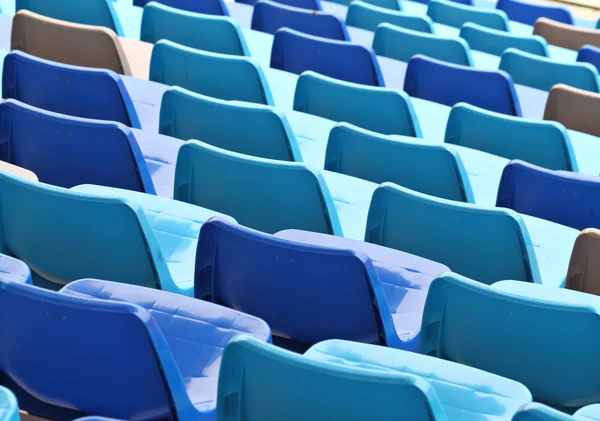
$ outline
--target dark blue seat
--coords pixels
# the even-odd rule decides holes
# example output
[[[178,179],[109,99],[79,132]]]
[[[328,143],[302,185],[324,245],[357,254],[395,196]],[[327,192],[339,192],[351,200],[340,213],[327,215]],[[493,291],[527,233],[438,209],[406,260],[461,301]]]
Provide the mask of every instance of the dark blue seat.
[[[361,45],[342,41],[336,41],[304,34],[284,27],[275,33],[272,49],[270,67],[297,74],[310,70],[314,71],[323,75],[346,81],[375,86],[385,86],[380,69],[373,51]]]
[[[514,0],[498,0],[496,4],[496,8],[505,12],[511,20],[527,24],[532,26],[536,20],[543,17],[567,24],[575,24],[573,17],[567,8],[559,6],[543,4],[536,4],[524,1]]]
[[[223,0],[133,0],[133,5],[143,7],[152,1],[181,10],[203,14],[229,16],[229,12]]]
[[[600,71],[600,48],[592,45],[585,45],[580,48],[577,57],[577,62],[582,62],[591,64],[595,67]]]
[[[289,6],[299,8],[311,10],[315,10],[319,11],[322,10],[322,6],[320,0],[273,0],[278,3]],[[236,2],[251,5],[253,6],[258,3],[259,0],[235,0]]]
[[[512,79],[507,73],[500,71],[481,70],[432,59],[422,55],[417,55],[409,60],[405,77],[404,90],[411,96],[450,106],[463,102],[488,110],[515,116],[521,116],[521,108]]]

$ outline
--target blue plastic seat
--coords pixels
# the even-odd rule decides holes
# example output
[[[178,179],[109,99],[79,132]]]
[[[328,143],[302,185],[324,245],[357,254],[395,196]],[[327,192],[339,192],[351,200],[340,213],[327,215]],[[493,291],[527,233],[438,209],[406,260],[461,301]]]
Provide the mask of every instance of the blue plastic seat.
[[[330,39],[344,41],[349,41],[350,39],[344,23],[340,18],[332,15],[284,5],[277,2],[266,0],[261,0],[255,6],[252,16],[251,29],[272,34],[281,28],[286,27],[307,34]]]
[[[520,159],[553,170],[578,171],[578,167],[568,133],[562,124],[550,121],[530,120],[492,112],[466,104],[460,103],[453,107],[450,113],[446,127],[445,142],[478,150],[489,153],[509,159]]]
[[[208,298],[214,302],[260,317],[268,322],[279,345],[298,350],[325,339],[342,338],[415,351],[419,349],[419,335],[422,309],[430,280],[448,268],[440,264],[408,254],[355,240],[295,230],[282,231],[274,235],[266,234],[214,217],[202,226],[197,250],[195,276],[195,297]]]
[[[498,191],[497,206],[512,209],[520,213],[530,215],[581,230],[587,228],[600,228],[600,177],[579,174],[563,171],[554,171],[535,166],[522,161],[512,161],[505,167]]]
[[[224,150],[196,141],[189,141],[180,148],[177,162],[175,178],[174,199],[215,210],[232,216],[242,225],[268,233],[274,233],[284,229],[292,228],[331,234],[341,234],[341,226],[329,191],[320,173],[307,167],[300,163],[284,162],[253,157]]]
[[[427,14],[434,22],[458,28],[462,27],[463,24],[470,22],[493,29],[504,31],[509,31],[509,24],[507,15],[503,11],[485,8],[477,8],[451,1],[443,0],[431,0],[427,9]]]
[[[150,2],[143,11],[140,40],[155,44],[160,40],[167,40],[193,48],[216,53],[245,56],[250,56],[249,51],[245,40],[238,23],[232,18],[188,12],[154,2]],[[206,0],[197,0],[197,4],[203,4]]]
[[[20,419],[18,404],[17,400],[13,393],[8,389],[0,386],[0,421],[19,421]]]
[[[38,58],[20,51],[12,51],[4,57],[2,81],[2,94],[5,99],[11,98],[30,105],[50,111],[85,118],[118,122],[134,128],[141,128],[138,117],[131,99],[119,75],[109,70],[98,69],[68,65]]]
[[[531,392],[535,401],[572,411],[582,406],[596,402],[600,393],[600,384],[597,380],[597,332],[600,327],[600,297],[564,289],[515,281],[503,281],[490,286],[449,272],[434,280],[429,288],[422,325],[421,353],[461,363],[515,380],[525,385]]]
[[[145,7],[151,3],[158,4],[163,4],[172,8],[195,13],[208,15],[229,16],[228,8],[226,6],[223,0],[133,0],[133,5],[136,6]]]
[[[577,411],[574,415],[575,419],[581,421],[596,421],[600,420],[600,404],[593,404],[582,408]]]
[[[361,45],[342,41],[336,41],[304,34],[284,27],[275,33],[272,47],[270,67],[297,74],[309,70],[341,80],[375,86],[385,86],[380,69],[373,51]]]
[[[590,45],[585,45],[580,48],[577,57],[577,62],[588,63],[594,66],[598,70],[600,70],[600,48]]]
[[[330,132],[325,161],[325,169],[379,183],[392,182],[416,191],[451,200],[467,202],[474,202],[473,193],[465,170],[458,154],[439,144],[426,143],[406,137],[382,135],[339,122]]]
[[[459,36],[465,40],[473,50],[476,50],[499,56],[503,54],[506,49],[513,48],[529,53],[545,57],[549,57],[548,45],[545,39],[538,35],[526,36],[519,36],[503,31],[489,28],[479,25],[471,23],[466,23],[461,27]]]
[[[499,69],[505,71],[510,74],[515,83],[532,87],[541,90],[548,91],[556,84],[565,84],[577,88],[587,90],[594,92],[600,92],[599,77],[598,70],[590,64],[586,63],[562,63],[554,61],[550,58],[542,57],[511,48],[503,52],[499,66]]]
[[[318,10],[318,11],[322,10],[322,6],[320,0],[273,0],[279,3],[289,6],[294,7],[311,10]],[[254,6],[260,0],[234,0],[237,2],[246,4]]]
[[[264,321],[237,311],[192,298],[136,286],[90,279],[77,281],[55,292],[27,285],[0,280],[0,336],[10,339],[11,345],[0,348],[0,384],[10,387],[17,396],[22,409],[49,419],[72,419],[85,414],[93,414],[124,419],[150,420],[161,419],[214,419],[220,358],[225,345],[239,333],[252,335],[257,341],[270,341],[270,329]]]
[[[486,283],[491,283],[505,279],[511,279],[541,283],[537,260],[527,229],[519,215],[512,211],[504,209],[484,208],[469,204],[441,199],[420,193],[389,183],[383,183],[373,194],[365,235],[365,241],[389,247],[436,261],[446,265],[453,271]]]
[[[289,123],[282,112],[272,107],[244,102],[219,100],[175,87],[164,92],[161,103],[159,133],[185,140],[192,139],[199,139],[214,146],[232,151],[254,156],[285,161],[302,161],[299,149]]]
[[[161,40],[153,48],[150,66],[150,80],[167,85],[180,87],[196,93],[224,100],[237,100],[269,105],[274,105],[270,89],[261,68],[256,61],[248,57],[233,56],[203,51],[179,45],[169,41]]]
[[[156,194],[154,186],[146,163],[135,138],[130,129],[119,123],[86,119],[50,112],[10,99],[0,103],[0,111],[2,118],[0,124],[0,160],[22,167],[34,172],[41,182],[68,188],[82,184],[94,184]]]
[[[512,0],[498,0],[496,4],[496,8],[505,12],[510,20],[520,22],[528,25],[532,25],[540,18],[546,18],[567,24],[575,24],[573,17],[568,8],[554,5],[530,3],[526,1]]]
[[[450,106],[463,102],[492,111],[513,116],[521,116],[521,108],[512,79],[506,72],[474,69],[469,67],[456,65],[429,58],[418,54],[409,60],[405,76],[404,89],[410,96],[427,100]]]
[[[371,31],[375,31],[378,25],[382,23],[388,23],[397,26],[417,31],[428,33],[433,33],[433,25],[431,19],[426,16],[415,16],[404,12],[392,10],[386,8],[375,6],[364,1],[356,0],[349,5],[346,17],[346,25],[356,27]]]
[[[366,129],[385,134],[394,134],[415,137],[422,137],[420,126],[409,96],[403,91],[377,87],[373,87],[337,80],[311,71],[302,73],[297,81],[294,99],[294,110],[322,117],[333,121],[346,122]]]
[[[589,421],[599,418],[590,418],[580,417],[576,415],[572,416],[563,412],[539,403],[530,403],[521,408],[513,417],[511,421]]]
[[[15,11],[26,9],[38,14],[53,18],[80,24],[103,26],[115,31],[118,35],[123,36],[123,31],[121,25],[114,9],[110,1],[102,0],[87,0],[83,2],[80,0],[15,0]]]
[[[31,272],[28,266],[20,260],[4,254],[0,254],[0,279],[7,281],[30,284],[32,283],[31,276]]]
[[[395,59],[401,61],[408,62],[415,54],[421,54],[436,59],[460,65],[469,66],[473,66],[473,62],[471,56],[468,44],[461,38],[447,38],[395,26],[387,23],[383,23],[378,26],[375,32],[373,43],[373,49],[378,56],[383,56]]]

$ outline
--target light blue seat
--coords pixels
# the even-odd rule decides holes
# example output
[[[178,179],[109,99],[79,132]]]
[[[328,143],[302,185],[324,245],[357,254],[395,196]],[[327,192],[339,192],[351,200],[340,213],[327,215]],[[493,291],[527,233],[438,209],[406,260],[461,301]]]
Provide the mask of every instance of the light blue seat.
[[[428,33],[434,33],[432,20],[427,16],[416,16],[401,11],[397,11],[382,7],[375,6],[364,1],[356,0],[350,3],[346,17],[346,24],[350,26],[356,27],[371,31],[375,31],[378,25],[382,23],[388,23],[397,26],[417,31]]]
[[[217,419],[222,420],[254,419],[259,420],[315,421],[336,420],[365,420],[370,419],[384,421],[398,420],[400,410],[402,419],[424,421],[447,420],[443,409],[431,385],[423,378],[406,373],[389,373],[353,367],[343,367],[325,362],[316,361],[246,336],[239,336],[231,341],[224,350],[219,375],[217,406]]]
[[[265,158],[287,161],[302,161],[295,137],[284,114],[277,109],[268,106],[236,101],[226,101],[197,94],[174,86],[165,92],[162,99],[160,114],[159,133],[185,140],[198,139],[217,147],[244,154]]]
[[[237,100],[262,104],[273,105],[272,95],[262,70],[255,60],[248,57],[243,57],[207,52],[183,46],[169,41],[161,40],[153,48],[150,66],[150,80],[166,85],[181,87],[197,93],[225,100]]]
[[[400,0],[362,0],[369,4],[377,7],[395,11],[403,11],[404,9],[403,2]],[[349,6],[353,2],[357,0],[333,0],[333,3],[337,3],[345,6]]]
[[[13,282],[32,284],[31,276],[31,272],[28,266],[20,260],[4,254],[0,254],[0,279]]]
[[[488,283],[509,279],[540,283],[541,279],[538,264],[531,239],[524,223],[517,213],[506,209],[484,208],[478,206],[441,199],[413,191],[391,183],[383,183],[373,194],[366,227],[365,241],[389,247],[433,260],[446,265],[453,271]]]
[[[415,137],[422,137],[421,129],[409,96],[402,91],[378,87],[374,87],[338,80],[309,71],[301,74],[297,81],[294,99],[294,110],[322,117],[337,122],[346,122],[366,129],[385,134],[394,134]]]
[[[585,45],[580,48],[577,57],[577,62],[588,63],[592,65],[597,69],[600,69],[600,48],[596,47],[592,45]]]
[[[548,45],[545,39],[538,35],[527,36],[529,37],[515,35],[505,31],[493,29],[472,23],[466,23],[461,27],[459,36],[465,40],[473,50],[476,50],[499,56],[503,54],[506,49],[513,48],[529,53],[545,57],[549,57]]]
[[[525,386],[514,381],[463,365],[414,353],[372,345],[340,340],[329,340],[315,345],[304,354],[306,359],[338,366],[347,370],[367,370],[373,375],[380,373],[402,375],[409,374],[423,379],[431,386],[441,403],[448,421],[465,421],[502,420],[509,419],[522,405],[532,402],[531,394]],[[401,407],[395,407],[395,419],[402,419]]]
[[[232,216],[242,225],[268,233],[274,233],[284,229],[299,229],[316,232],[341,235],[341,226],[329,191],[320,173],[301,164],[264,159],[227,151],[198,141],[189,141],[180,148],[176,168],[175,178],[174,199],[215,210]]]
[[[473,7],[446,0],[432,0],[427,9],[427,14],[434,22],[458,28],[462,27],[463,24],[470,22],[493,29],[504,31],[509,31],[509,24],[507,15],[503,12],[498,10]]]
[[[20,419],[18,403],[16,398],[12,392],[8,389],[0,386],[0,421],[19,421]]]
[[[600,413],[596,416],[586,417],[586,412],[588,409],[598,405],[590,405],[579,410],[572,416],[566,413],[539,403],[531,403],[526,405],[517,412],[512,419],[512,421],[595,421],[600,420]]]
[[[572,411],[582,406],[597,402],[600,391],[600,379],[596,374],[598,349],[596,332],[600,327],[600,299],[595,296],[575,291],[515,281],[502,281],[489,286],[453,273],[448,273],[437,278],[431,284],[426,302],[422,325],[421,353],[461,363],[515,380],[525,385],[531,392],[535,401]]]
[[[593,404],[582,408],[577,411],[574,415],[575,419],[581,421],[596,421],[600,420],[600,404]]]
[[[264,321],[234,310],[192,298],[137,286],[84,278],[72,283],[57,292],[49,291],[33,286],[0,280],[0,336],[10,339],[10,345],[0,348],[0,385],[10,387],[18,397],[21,409],[48,419],[73,419],[85,413],[128,420],[185,419],[215,420],[218,373],[223,347],[238,334],[250,335],[258,341],[271,341],[270,329]]]
[[[510,20],[520,22],[529,25],[533,25],[540,18],[547,18],[555,21],[573,25],[576,24],[568,8],[554,5],[532,3],[527,1],[513,0],[498,0],[496,4],[496,8],[505,12]]]
[[[247,45],[238,23],[231,18],[220,16],[213,16],[185,11],[154,2],[151,2],[144,7],[141,28],[140,40],[154,44],[160,40],[167,40],[190,47],[216,53],[244,56],[250,55]],[[197,2],[202,4],[204,0]]]
[[[196,0],[133,0],[133,5],[135,6],[144,7],[152,3],[159,3],[181,10],[201,14],[210,15],[229,16],[228,9],[223,0],[204,0],[200,1]]]
[[[590,64],[586,63],[561,63],[548,58],[535,55],[511,48],[503,52],[499,66],[499,69],[507,72],[513,79],[515,83],[528,86],[545,91],[549,91],[554,85],[562,83],[577,88],[595,92],[600,92],[599,77],[598,70]]]
[[[509,159],[520,159],[553,170],[577,171],[578,167],[568,133],[562,124],[550,121],[530,120],[489,111],[463,103],[459,103],[451,110],[446,127],[445,142],[457,145],[479,150]]]
[[[277,2],[266,0],[261,0],[254,7],[251,25],[251,29],[272,34],[281,28],[285,27],[296,30],[303,33],[326,38],[343,41],[349,41],[350,39],[344,22],[337,17],[332,15],[284,5]]]
[[[469,180],[459,155],[440,144],[434,144],[399,136],[386,136],[355,127],[345,123],[340,123],[330,131],[324,169],[360,178],[377,183],[392,182],[416,191],[447,199],[473,203],[474,199]]]
[[[377,55],[392,58],[400,61],[407,62],[416,54],[420,54],[440,60],[466,66],[473,66],[473,62],[471,56],[468,44],[461,38],[447,38],[399,27],[386,23],[382,23],[376,28],[373,43],[373,49]]]

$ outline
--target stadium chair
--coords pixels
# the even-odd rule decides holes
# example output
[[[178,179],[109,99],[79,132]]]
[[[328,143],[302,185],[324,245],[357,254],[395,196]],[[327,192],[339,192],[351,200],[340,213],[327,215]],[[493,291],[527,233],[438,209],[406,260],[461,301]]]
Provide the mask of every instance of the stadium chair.
[[[447,63],[420,55],[416,55],[409,60],[406,71],[404,89],[410,96],[427,100],[450,106],[463,102],[491,111],[519,117],[521,116],[521,107],[511,77],[503,71],[495,71],[481,70]]]
[[[263,318],[271,328],[277,344],[296,350],[305,350],[311,345],[325,339],[340,338],[418,351],[421,312],[430,280],[448,268],[440,264],[405,253],[351,239],[294,230],[283,231],[274,235],[266,234],[229,222],[221,218],[214,218],[204,224],[201,230],[197,249],[194,290],[196,298],[206,298],[216,303]]]
[[[577,62],[589,63],[589,64],[593,65],[596,69],[600,69],[600,48],[589,45],[583,45],[579,51],[577,57]]]
[[[0,386],[0,421],[19,421],[20,419],[18,404],[17,400],[13,393],[8,389]]]
[[[426,16],[416,16],[408,14],[404,12],[391,10],[386,8],[375,6],[364,1],[357,0],[350,2],[346,17],[346,25],[356,27],[370,31],[374,31],[380,23],[387,23],[404,28],[427,33],[433,33],[433,24],[430,18]]]
[[[373,49],[378,56],[382,56],[405,62],[408,62],[414,55],[419,54],[443,61],[465,66],[473,66],[473,62],[471,56],[468,44],[461,38],[447,38],[395,26],[387,23],[384,23],[379,25],[375,31],[373,42]]]
[[[525,119],[492,112],[463,103],[453,107],[450,113],[446,127],[445,142],[489,153],[509,159],[519,159],[552,170],[577,171],[578,169],[570,139],[565,127],[558,123]]]
[[[39,181],[37,175],[31,171],[17,166],[0,160],[0,170],[15,174],[23,178],[33,181]]]
[[[550,91],[547,101],[544,114],[544,120],[553,120],[561,123],[569,129],[578,131],[596,136],[600,136],[600,127],[597,123],[597,117],[600,112],[600,94],[578,89],[565,85],[555,85]]]
[[[244,56],[250,55],[246,42],[238,23],[232,18],[188,12],[161,4],[153,2],[144,7],[141,28],[141,40],[154,44],[161,40],[168,40],[189,47],[216,53]],[[197,4],[203,4],[206,0],[199,0]]]
[[[457,362],[520,382],[530,390],[535,401],[572,411],[588,404],[595,403],[600,392],[600,385],[595,374],[595,361],[597,357],[596,329],[600,329],[600,298],[574,291],[516,281],[505,281],[489,286],[453,273],[447,273],[435,279],[431,284],[426,302],[422,325],[421,353]],[[569,326],[560,330],[559,326]]]
[[[146,7],[149,3],[150,5],[161,4],[176,9],[199,14],[223,16],[229,16],[229,11],[223,0],[133,0],[133,6]]]
[[[587,44],[600,47],[600,30],[585,28],[558,22],[545,18],[540,18],[535,22],[533,34],[542,36],[550,44],[577,51],[583,46]]]
[[[600,404],[592,404],[594,405],[589,405],[580,409],[574,415],[575,419],[581,421],[600,421]]]
[[[555,61],[550,58],[542,57],[511,48],[507,50],[502,54],[499,69],[509,73],[515,83],[546,91],[549,91],[554,85],[562,83],[577,88],[587,90],[594,92],[600,92],[599,78],[598,71],[595,67],[587,63],[560,63]]]
[[[4,254],[0,254],[0,280],[28,284],[32,284],[30,268],[20,260],[14,258]],[[0,415],[1,411],[2,405],[0,404]],[[3,400],[0,397],[0,402]]]
[[[67,188],[82,184],[94,184],[156,194],[152,179],[146,163],[135,138],[130,129],[119,123],[86,119],[50,112],[11,99],[0,102],[0,112],[3,116],[0,125],[0,159],[31,171],[44,183]]]
[[[4,59],[2,82],[2,93],[4,99],[14,99],[32,106],[54,112],[78,117],[117,122],[135,128],[141,128],[137,114],[129,94],[119,75],[109,70],[73,66],[38,58],[20,51],[11,51]]]
[[[472,23],[465,23],[460,30],[460,37],[467,41],[471,49],[480,51],[499,56],[503,54],[506,49],[512,48],[529,53],[545,57],[549,56],[548,46],[546,40],[539,36],[530,36],[526,37],[514,35],[504,31],[492,29]]]
[[[304,34],[284,27],[275,33],[271,55],[270,67],[292,73],[299,74],[309,69],[323,75],[346,81],[375,86],[384,86],[383,78],[377,61],[373,51],[361,45],[340,41],[336,41]]]
[[[364,2],[377,7],[394,11],[403,11],[403,4],[402,0],[363,0]],[[344,6],[350,6],[354,2],[358,0],[333,0],[334,3],[340,4]]]
[[[40,58],[66,64],[112,70],[118,74],[131,75],[131,69],[119,40],[115,32],[103,27],[77,24],[46,17],[26,10],[19,10],[13,20],[11,39],[11,50],[19,50]]]
[[[380,135],[345,123],[339,123],[330,132],[325,161],[325,169],[379,183],[392,182],[419,192],[446,199],[474,203],[474,198],[468,178],[458,153],[450,150],[443,145],[423,142],[406,137]]]
[[[520,161],[512,161],[505,167],[498,190],[497,206],[512,209],[522,214],[526,214],[568,226],[579,230],[587,228],[600,228],[600,177],[580,174],[563,171],[552,171]]]
[[[270,341],[270,329],[264,321],[237,311],[192,298],[136,286],[90,279],[79,280],[56,292],[0,279],[0,330],[3,338],[10,338],[10,346],[3,346],[0,352],[0,383],[14,391],[23,410],[48,419],[70,419],[89,414],[125,419],[149,420],[158,419],[214,419],[219,365],[224,346],[239,333],[252,335],[257,341]]]
[[[15,11],[23,9],[45,16],[56,19],[79,24],[99,26],[105,27],[115,32],[120,36],[123,36],[123,30],[111,2],[104,0],[86,0],[84,3],[79,0],[15,0]]]
[[[499,0],[496,4],[496,8],[505,12],[510,20],[520,22],[529,25],[534,25],[539,18],[546,18],[566,24],[574,25],[575,23],[570,11],[565,7],[543,4],[536,4],[525,1],[513,0]]]
[[[294,99],[294,110],[322,117],[334,121],[347,122],[362,128],[384,134],[394,134],[415,137],[422,137],[420,126],[409,96],[403,91],[367,86],[338,80],[309,71],[301,74],[297,81]]]
[[[489,284],[499,280],[510,279],[540,283],[540,274],[536,257],[526,226],[518,214],[506,209],[484,208],[472,205],[437,198],[420,193],[389,183],[383,183],[374,193],[369,212],[365,236],[365,241],[399,250],[433,260],[448,266],[453,271]]]
[[[320,0],[273,0],[279,3],[285,5],[304,9],[322,11],[322,6]],[[236,2],[241,3],[247,4],[253,6],[257,4],[259,0],[235,0]]]
[[[185,140],[198,139],[217,147],[244,154],[265,158],[287,161],[302,161],[295,137],[284,114],[277,109],[267,106],[243,102],[221,100],[193,93],[177,87],[173,87],[165,92],[162,99],[160,114],[159,133]]]
[[[244,226],[269,233],[293,228],[330,234],[341,234],[341,226],[329,191],[320,173],[299,163],[286,162],[257,158],[224,150],[196,141],[188,141],[180,149],[177,161],[175,179],[174,199],[215,210],[231,216]]]
[[[463,365],[414,353],[371,345],[339,340],[329,340],[315,345],[304,354],[306,359],[329,364],[348,370],[354,369],[367,370],[373,375],[380,373],[400,375],[408,374],[423,378],[434,390],[444,409],[446,417],[444,420],[455,421],[465,421],[501,419],[508,419],[523,405],[531,402],[531,393],[522,385],[514,381]],[[394,414],[397,419],[404,419],[398,407]],[[419,419],[409,417],[406,419]]]
[[[586,406],[575,412],[572,416],[566,413],[539,403],[531,403],[526,405],[516,413],[512,420],[513,421],[600,421],[600,405],[596,404]]]
[[[332,15],[300,8],[288,6],[273,1],[265,0],[261,0],[254,7],[251,24],[251,29],[271,34],[275,34],[280,28],[286,27],[310,35],[341,41],[349,41],[350,39],[344,22],[337,17]]]
[[[508,18],[504,12],[492,9],[478,8],[472,7],[468,5],[459,4],[458,2],[442,0],[431,0],[427,9],[427,14],[434,22],[458,28],[462,27],[463,24],[469,22],[493,29],[504,31],[509,31]]]
[[[600,258],[600,230],[593,228],[585,228],[578,236],[574,246],[569,265],[565,288],[595,295],[600,295]]]
[[[255,60],[248,57],[240,57],[203,51],[179,45],[169,41],[161,40],[155,44],[150,65],[150,80],[169,86],[178,86],[196,93],[224,100],[236,100],[269,105],[274,105],[270,89],[261,68]]]

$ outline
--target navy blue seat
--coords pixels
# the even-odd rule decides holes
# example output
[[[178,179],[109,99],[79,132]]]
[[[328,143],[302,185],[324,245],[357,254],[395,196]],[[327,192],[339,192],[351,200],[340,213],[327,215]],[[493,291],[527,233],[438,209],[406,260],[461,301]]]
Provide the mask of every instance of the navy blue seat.
[[[142,7],[151,2],[156,2],[168,6],[182,10],[196,13],[214,15],[229,16],[228,9],[223,1],[224,0],[133,0],[133,5]]]
[[[304,34],[284,27],[275,33],[272,49],[270,67],[297,74],[310,70],[314,71],[323,75],[346,81],[375,86],[385,86],[380,69],[373,51],[361,45],[342,41],[336,41]]]
[[[592,45],[585,45],[580,48],[577,57],[577,62],[582,62],[591,64],[595,67],[600,71],[600,48]]]
[[[498,0],[496,4],[496,8],[505,12],[511,20],[527,24],[532,25],[540,18],[546,18],[567,24],[575,24],[573,17],[567,8],[558,6],[543,4],[536,4],[525,1],[513,0]]]

